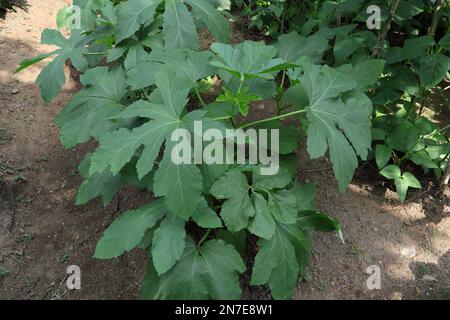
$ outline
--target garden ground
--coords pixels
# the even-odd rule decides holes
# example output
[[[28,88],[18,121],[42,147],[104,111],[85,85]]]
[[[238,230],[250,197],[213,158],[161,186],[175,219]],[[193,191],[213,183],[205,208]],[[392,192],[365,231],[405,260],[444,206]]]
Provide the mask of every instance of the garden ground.
[[[149,195],[124,189],[105,209],[98,200],[79,207],[74,205],[76,192],[81,180],[75,169],[86,152],[95,146],[87,145],[66,151],[59,142],[58,130],[53,123],[54,117],[77,89],[77,83],[72,78],[67,82],[61,95],[48,105],[43,104],[34,80],[46,62],[41,62],[16,75],[12,75],[21,60],[49,51],[50,47],[40,44],[40,33],[45,28],[54,28],[56,11],[65,4],[65,0],[30,0],[28,10],[7,14],[6,20],[0,20],[0,299],[139,299],[139,286],[146,262],[144,254],[136,250],[112,260],[102,261],[92,258],[95,245],[104,230],[121,212],[151,200]],[[422,177],[423,189],[410,192],[407,202],[400,205],[391,186],[375,175],[370,163],[359,169],[346,194],[339,194],[328,159],[312,161],[301,151],[299,155],[300,167],[299,180],[316,182],[318,203],[321,209],[340,221],[345,240],[344,245],[335,234],[316,233],[314,240],[313,252],[306,280],[298,283],[294,299],[403,299],[450,298],[450,202],[448,194],[438,199],[435,183],[426,176]],[[79,265],[82,273],[82,290],[67,291],[65,283],[67,265]],[[375,264],[381,269],[381,290],[369,290],[366,285],[367,267]],[[271,112],[271,102],[259,102],[253,106],[253,114]],[[244,289],[244,298],[267,298],[265,291]],[[234,39],[245,38],[246,30],[236,30]],[[440,107],[441,101],[434,99],[433,107]],[[449,122],[450,117],[447,113],[445,118],[436,120]]]

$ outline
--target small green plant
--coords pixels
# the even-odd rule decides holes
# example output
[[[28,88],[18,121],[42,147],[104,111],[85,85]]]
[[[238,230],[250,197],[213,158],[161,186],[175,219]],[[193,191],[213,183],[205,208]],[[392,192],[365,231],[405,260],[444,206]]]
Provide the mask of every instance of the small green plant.
[[[4,267],[1,267],[0,265],[0,279],[7,276],[10,272],[10,270]]]
[[[450,152],[450,145],[447,139],[444,135],[446,128],[440,128],[435,124],[424,117],[418,117],[414,120],[410,120],[406,111],[402,109],[393,116],[380,114],[375,120],[375,126],[373,129],[373,139],[375,143],[375,155],[376,163],[382,175],[387,178],[395,181],[396,189],[401,201],[405,201],[408,187],[417,188],[421,188],[421,184],[410,171],[401,173],[400,167],[407,162],[412,163],[422,168],[425,174],[430,170],[433,170],[436,176],[440,177],[448,164],[448,156]]]

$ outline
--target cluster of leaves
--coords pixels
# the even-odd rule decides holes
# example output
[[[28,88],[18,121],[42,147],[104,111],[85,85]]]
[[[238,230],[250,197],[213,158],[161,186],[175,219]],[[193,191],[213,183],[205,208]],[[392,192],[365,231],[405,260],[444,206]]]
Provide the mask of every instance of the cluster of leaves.
[[[158,199],[138,209],[125,212],[106,229],[96,248],[95,257],[105,259],[116,257],[136,247],[144,249],[149,254],[149,266],[142,285],[142,297],[156,299],[176,298],[195,299],[237,299],[242,295],[238,275],[250,268],[252,275],[251,285],[269,285],[275,298],[291,298],[298,277],[304,272],[311,249],[312,231],[339,231],[339,224],[318,209],[314,203],[314,185],[298,183],[295,178],[297,163],[295,153],[302,133],[296,126],[285,126],[278,120],[290,114],[256,123],[245,121],[238,124],[240,117],[248,114],[249,102],[281,94],[274,79],[277,74],[289,72],[293,82],[302,77],[312,77],[310,82],[290,88],[294,96],[299,91],[306,105],[298,104],[293,115],[308,114],[300,121],[311,122],[310,130],[321,131],[325,125],[328,131],[311,143],[311,154],[318,156],[328,148],[335,150],[333,160],[336,164],[336,176],[344,189],[355,167],[348,167],[338,148],[353,145],[363,157],[370,146],[370,139],[356,137],[354,130],[360,130],[370,136],[370,105],[361,110],[352,101],[362,99],[363,93],[345,73],[354,71],[351,66],[343,72],[313,64],[314,56],[321,48],[304,52],[302,46],[290,50],[285,38],[274,47],[249,41],[233,46],[225,43],[229,38],[219,24],[226,21],[208,0],[189,0],[191,11],[186,10],[185,3],[177,0],[164,1],[146,0],[115,3],[100,0],[74,2],[82,8],[81,29],[72,29],[68,39],[56,30],[43,30],[42,43],[57,45],[57,50],[22,62],[18,71],[46,58],[54,57],[37,79],[44,101],[52,101],[64,83],[64,65],[68,60],[80,71],[83,88],[74,96],[55,119],[63,146],[70,148],[94,139],[98,141],[98,148],[83,159],[78,171],[84,178],[75,201],[80,205],[100,196],[106,206],[125,184],[150,192]],[[175,144],[170,137],[174,129],[183,128],[195,136],[194,121],[202,120],[203,128],[214,128],[222,132],[228,128],[280,128],[281,167],[274,176],[261,175],[262,164],[245,161],[235,165],[212,164],[175,164],[170,157]],[[209,51],[195,51],[198,47],[196,27],[189,22],[197,14],[219,42],[214,43]],[[224,92],[212,103],[205,104],[201,95],[201,80],[216,75],[220,77]],[[254,266],[246,266],[242,259],[246,245],[238,245],[241,238],[259,238]],[[68,26],[72,11],[65,9],[59,13],[58,25]],[[334,115],[323,117],[324,112],[334,102],[338,107]],[[353,113],[362,122],[354,128],[350,123]],[[313,77],[327,79],[319,87]],[[302,66],[295,63],[301,55],[306,59]],[[175,25],[174,16],[184,19]],[[339,129],[348,130],[347,139]]]
[[[431,91],[441,94],[446,104],[450,107],[449,102],[439,85],[444,79],[449,79],[450,60],[448,56],[450,36],[449,31],[450,20],[449,7],[442,1],[415,0],[411,1],[393,1],[341,0],[339,1],[282,1],[268,1],[274,13],[273,6],[277,6],[281,13],[277,13],[277,17],[272,17],[266,25],[270,30],[270,23],[278,24],[281,16],[285,24],[270,35],[276,37],[283,28],[298,31],[302,37],[315,37],[322,40],[322,45],[328,46],[323,56],[323,63],[337,67],[349,63],[357,65],[371,58],[382,58],[385,62],[384,66],[374,64],[373,74],[383,74],[379,81],[371,84],[369,95],[374,106],[373,121],[373,144],[368,159],[375,159],[380,170],[390,163],[398,166],[407,167],[413,164],[420,166],[427,172],[432,168],[438,179],[449,163],[449,142],[446,134],[448,127],[439,128],[424,117],[425,104]],[[381,9],[380,30],[369,30],[366,25],[366,21],[373,12],[367,12],[367,7],[374,5]],[[404,201],[407,188],[397,188],[400,200]],[[296,39],[291,39],[305,42],[305,47],[320,43]],[[389,24],[390,27],[385,34],[385,27]],[[414,183],[414,187],[420,187],[420,183]],[[408,138],[408,143],[400,141]],[[282,34],[279,39],[287,36]],[[382,176],[388,177],[381,171]]]
[[[284,128],[279,121],[274,123],[281,128],[283,162],[276,176],[264,176],[259,173],[260,165],[216,165],[174,164],[170,158],[174,143],[168,138],[174,129],[185,128],[195,135],[193,120],[203,120],[203,126],[220,130],[235,126],[236,114],[247,115],[248,107],[243,107],[242,92],[252,92],[251,85],[268,86],[278,71],[295,65],[277,56],[277,48],[253,42],[245,42],[235,46],[219,43],[212,44],[212,52],[197,52],[185,49],[168,52],[153,50],[138,66],[138,70],[152,70],[152,76],[139,74],[137,80],[133,71],[129,78],[120,66],[112,69],[99,67],[88,70],[82,77],[82,81],[87,87],[73,98],[77,102],[89,91],[91,99],[103,95],[88,78],[95,72],[101,84],[100,76],[115,84],[116,96],[125,98],[127,80],[131,80],[130,87],[140,83],[140,90],[151,90],[148,97],[116,109],[108,106],[108,115],[94,116],[88,112],[82,114],[83,119],[77,119],[70,103],[57,118],[63,143],[66,136],[73,139],[68,146],[85,139],[72,130],[74,123],[87,122],[85,116],[96,120],[95,130],[101,127],[107,130],[99,136],[99,147],[87,160],[86,180],[81,187],[77,199],[78,203],[83,203],[107,189],[106,200],[110,199],[121,183],[132,180],[129,175],[161,199],[147,207],[126,213],[108,228],[97,246],[95,256],[99,258],[112,258],[139,245],[149,251],[151,261],[143,283],[143,297],[156,299],[175,298],[239,298],[241,293],[237,274],[247,270],[233,245],[217,237],[219,230],[225,228],[232,238],[244,230],[260,238],[251,283],[255,285],[268,284],[275,298],[288,298],[292,296],[298,276],[304,271],[311,247],[311,232],[315,229],[326,231],[339,230],[339,225],[312,205],[313,190],[311,185],[301,185],[295,181],[296,158],[292,156],[298,145],[300,131],[294,127]],[[370,101],[361,114],[353,99],[363,99],[354,82],[338,71],[305,63],[309,70],[291,72],[297,75],[328,78],[331,74],[330,82],[319,81],[323,87],[317,88],[315,80],[302,90],[300,86],[290,90],[309,93],[309,103],[296,112],[306,112],[316,124],[310,124],[310,130],[322,130],[321,125],[336,128],[331,132],[326,132],[319,149],[310,152],[325,152],[328,141],[331,150],[335,150],[336,174],[344,189],[351,178],[354,167],[348,167],[339,150],[344,147],[350,148],[349,141],[337,130],[338,126],[348,131],[352,144],[365,154],[370,144]],[[190,111],[186,109],[188,93],[196,90],[197,80],[219,73],[226,89],[233,98],[233,103],[219,96],[215,103]],[[205,236],[197,242],[185,232],[185,224],[191,221],[204,230]],[[340,104],[335,116],[321,119],[321,110],[331,103]],[[353,111],[361,123],[355,128],[345,122],[351,120]],[[353,129],[366,133],[367,140],[352,134]],[[102,121],[117,127],[99,126]],[[343,86],[338,84],[341,79],[349,82]],[[339,135],[338,141],[334,141],[334,135]],[[105,188],[98,188],[99,181]],[[95,87],[96,94],[90,93]],[[148,218],[148,223],[141,221]]]
[[[249,28],[255,28],[267,35],[274,36],[280,34],[280,30],[284,21],[284,17],[286,13],[285,5],[289,3],[289,0],[274,0],[270,1],[262,0],[235,0],[234,4],[240,11],[240,15],[247,18]]]
[[[444,130],[426,118],[421,116],[411,120],[405,109],[401,109],[392,117],[379,114],[375,119],[375,125],[372,130],[373,134],[373,140],[376,141],[375,150],[375,155],[376,163],[382,175],[387,178],[395,181],[396,189],[401,201],[405,201],[408,187],[417,188],[421,188],[421,184],[411,172],[401,172],[400,166],[407,162],[411,162],[423,169],[424,173],[428,173],[432,169],[436,176],[440,177],[448,164],[447,158],[450,151],[450,145],[447,139],[443,134]]]
[[[421,167],[426,174],[431,168],[439,179],[448,164],[450,143],[446,134],[447,126],[440,128],[424,116],[425,101],[432,90],[443,95],[442,89],[438,85],[445,79],[449,79],[450,60],[448,56],[450,39],[448,7],[441,8],[442,1],[429,2],[418,0],[406,2],[400,1],[393,17],[391,27],[380,47],[379,55],[386,61],[382,77],[370,96],[376,108],[373,118],[373,144],[374,156],[381,175],[395,181],[396,190],[401,201],[405,200],[408,187],[421,188],[420,184],[411,172],[405,171],[414,164]],[[388,17],[390,8],[387,3],[377,2]],[[349,59],[357,59],[363,47],[359,47]],[[391,162],[387,169],[382,169]],[[444,98],[449,108],[448,100]],[[422,24],[421,21],[430,21]],[[440,112],[437,108],[435,112]]]
[[[97,245],[95,257],[102,259],[114,258],[137,247],[148,252],[149,263],[142,287],[143,297],[153,299],[238,299],[242,295],[238,275],[248,270],[251,274],[251,285],[268,285],[274,298],[282,299],[291,298],[298,277],[303,274],[309,258],[313,231],[339,231],[339,224],[317,208],[314,202],[314,185],[296,182],[297,159],[295,154],[302,136],[306,135],[308,152],[311,158],[322,157],[328,150],[340,191],[344,191],[351,180],[360,159],[370,159],[374,131],[379,133],[377,144],[391,150],[392,166],[386,158],[380,164],[384,175],[394,180],[401,192],[418,185],[412,174],[400,170],[402,152],[409,156],[423,150],[440,169],[445,160],[435,146],[447,148],[441,130],[423,120],[397,116],[395,124],[385,125],[390,116],[376,111],[376,127],[372,129],[373,102],[379,100],[383,81],[396,76],[387,72],[395,67],[407,67],[412,59],[405,54],[397,61],[383,51],[381,60],[369,58],[377,37],[371,32],[358,30],[358,25],[333,26],[328,19],[312,20],[301,28],[279,36],[273,45],[247,41],[233,46],[229,44],[228,24],[224,14],[230,3],[224,0],[136,0],[132,1],[77,0],[73,3],[81,9],[80,29],[72,29],[67,39],[59,30],[44,30],[41,42],[58,46],[57,50],[22,62],[17,71],[50,57],[54,57],[37,79],[44,101],[50,102],[64,85],[64,65],[68,60],[80,71],[83,88],[74,96],[55,119],[63,146],[70,148],[94,139],[98,142],[97,150],[85,156],[78,169],[84,179],[75,201],[80,205],[100,196],[105,206],[126,185],[151,192],[156,200],[138,209],[125,212],[107,228]],[[171,158],[177,142],[171,139],[175,129],[185,129],[189,134],[186,140],[196,140],[195,121],[201,121],[204,129],[212,128],[222,133],[229,129],[279,129],[281,164],[276,175],[264,176],[260,171],[264,166],[260,158],[256,164],[247,158],[234,164],[174,163]],[[250,102],[273,98],[279,107],[275,116],[255,121],[248,120]],[[392,138],[398,125],[416,127],[421,145]],[[220,78],[221,91],[207,104],[202,94],[205,79]],[[205,26],[217,41],[207,50],[199,51],[198,30]],[[249,253],[249,245],[257,237],[257,243],[253,266],[245,265],[241,256]],[[58,15],[58,26],[71,26],[72,10],[65,8]],[[223,135],[203,147],[222,146],[226,143]],[[441,40],[434,53],[439,61],[447,40]],[[245,142],[235,142],[235,147],[244,149],[255,142],[248,138]],[[281,120],[293,116],[301,126],[287,125]],[[422,81],[436,82],[434,74]]]
[[[127,70],[135,66],[147,51],[156,48],[172,49],[183,48],[198,49],[199,45],[196,22],[200,21],[205,24],[217,40],[228,42],[229,36],[227,20],[216,8],[211,0],[192,0],[186,1],[193,10],[188,10],[184,1],[178,0],[141,0],[121,2],[117,4],[109,0],[74,0],[73,5],[81,9],[80,29],[72,29],[70,39],[65,39],[58,30],[44,30],[41,43],[55,45],[61,49],[23,61],[17,71],[22,70],[32,64],[51,56],[56,56],[38,77],[37,83],[41,89],[43,101],[49,102],[57,95],[65,81],[64,72],[64,62],[70,59],[75,68],[83,72],[88,68],[99,64],[102,57],[101,52],[108,52],[107,62],[112,62],[126,54],[127,59],[124,66]],[[73,10],[65,8],[59,14],[58,26],[65,26],[75,19]]]
[[[375,158],[381,174],[387,178],[395,180],[397,192],[401,201],[405,200],[408,187],[421,188],[420,184],[412,173],[404,172],[412,176],[407,185],[400,185],[398,177],[394,178],[382,168],[392,161],[396,172],[400,170],[401,164],[412,163],[423,168],[425,174],[431,169],[439,179],[448,165],[448,159],[450,152],[450,143],[445,134],[448,126],[441,128],[423,115],[424,104],[431,89],[442,93],[440,88],[436,87],[443,79],[448,78],[448,71],[450,67],[450,58],[444,53],[450,51],[449,41],[450,34],[446,34],[437,44],[433,37],[429,35],[408,39],[404,43],[403,47],[390,47],[385,54],[387,65],[385,69],[386,74],[381,80],[372,101],[378,106],[377,111],[374,117],[373,139],[375,146]]]

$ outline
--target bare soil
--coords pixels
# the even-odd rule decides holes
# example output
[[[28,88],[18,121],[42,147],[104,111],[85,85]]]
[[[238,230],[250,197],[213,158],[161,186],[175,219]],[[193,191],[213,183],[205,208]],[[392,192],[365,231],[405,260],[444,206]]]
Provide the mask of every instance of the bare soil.
[[[43,104],[34,81],[46,62],[42,62],[18,74],[12,74],[21,60],[49,51],[51,47],[40,44],[40,33],[45,28],[53,28],[57,9],[66,4],[64,0],[32,0],[27,12],[8,13],[5,20],[0,20],[0,299],[138,299],[140,281],[147,261],[143,252],[136,250],[117,259],[102,261],[92,258],[96,242],[105,228],[123,211],[151,200],[151,195],[125,189],[104,209],[98,200],[83,206],[75,206],[75,195],[81,181],[75,169],[85,153],[95,148],[93,144],[66,150],[60,143],[53,119],[77,89],[76,83],[69,78],[60,96],[48,105]],[[321,209],[340,221],[345,240],[343,245],[336,234],[316,233],[313,252],[306,279],[298,284],[295,299],[450,299],[450,203],[448,195],[438,200],[434,181],[422,180],[424,188],[411,193],[407,202],[400,205],[394,192],[373,171],[369,164],[362,166],[346,194],[339,194],[328,159],[311,160],[301,151],[299,180],[316,182],[318,203]],[[79,265],[82,272],[82,290],[68,291],[65,284],[67,265]],[[370,265],[379,266],[381,273],[381,290],[368,290],[366,283],[369,276],[366,271]],[[268,298],[265,290],[246,290],[244,298]],[[253,107],[256,113],[271,112],[271,104],[263,102]],[[233,38],[239,40],[244,30]]]

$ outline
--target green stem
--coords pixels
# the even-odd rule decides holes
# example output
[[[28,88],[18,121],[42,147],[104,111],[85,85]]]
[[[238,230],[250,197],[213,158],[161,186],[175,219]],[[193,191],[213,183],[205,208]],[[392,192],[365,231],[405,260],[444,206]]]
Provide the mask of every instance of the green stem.
[[[286,71],[283,71],[282,76],[282,77],[279,89],[279,93],[277,99],[277,115],[279,115],[284,108],[284,85],[286,73]]]
[[[286,0],[285,4],[284,5],[283,12],[280,24],[280,33],[282,33],[283,34],[285,30],[285,23],[286,17],[290,4],[290,0]]]
[[[286,72],[284,69],[283,71],[280,87],[283,88],[284,88],[284,84],[285,80]]]
[[[439,92],[442,97],[445,101],[445,104],[449,106],[450,106],[450,102],[444,92],[440,87],[436,87],[436,88]]]
[[[285,110],[288,109],[290,109],[288,108],[291,106],[287,105],[282,104],[284,105],[280,108],[279,112],[280,110],[280,113]]]
[[[237,104],[233,103],[232,106],[230,117],[231,118],[229,118],[234,128],[237,128],[237,125],[233,117],[234,112],[236,105]],[[241,91],[244,80],[244,78],[242,74],[240,78],[240,83],[238,89],[236,93],[236,96]]]
[[[149,96],[144,89],[143,92],[144,96],[147,101],[150,101],[150,97]]]
[[[426,135],[425,135],[417,142],[413,146],[410,150],[414,150],[415,147],[421,142],[427,138],[440,133],[444,132],[448,129],[450,128],[450,124],[449,124],[444,127],[436,131],[434,131]],[[408,151],[398,160],[399,164],[400,164],[411,155],[412,152]]]
[[[422,99],[419,111],[418,116],[422,116],[421,115],[425,107],[425,103],[428,96],[428,92],[424,89],[424,91],[422,97],[421,97]]]
[[[244,80],[243,76],[241,75],[240,79],[240,83],[237,91],[237,94],[241,91]]]
[[[398,158],[397,163],[398,161],[397,165],[400,166],[403,161],[404,161],[410,157],[411,153],[409,151],[407,152],[400,158]]]
[[[199,100],[203,107],[204,107],[206,106],[197,88],[195,86],[194,89]]]
[[[234,128],[237,128],[237,124],[234,119],[233,116],[230,116],[230,120]],[[233,108],[234,110],[234,106],[233,104]]]
[[[340,7],[341,3],[340,2],[342,1],[338,0],[337,2],[336,9],[336,26],[341,26],[341,22],[342,18]]]
[[[450,128],[450,124],[447,125],[436,132],[436,133],[440,133],[444,132],[448,129]]]
[[[397,155],[393,150],[392,152],[392,156],[394,163],[394,164],[399,165],[400,165],[398,156]]]
[[[444,0],[437,0],[435,4],[434,12],[433,15],[430,29],[429,30],[429,35],[434,36],[438,25],[441,13],[441,10],[444,5]]]
[[[289,105],[285,106],[287,105],[283,105],[280,109],[279,111],[280,113],[285,110],[289,108]]]
[[[377,41],[375,46],[372,51],[372,58],[376,58],[378,55],[379,51],[382,47],[384,43],[386,37],[388,33],[393,19],[397,10],[398,5],[400,1],[401,0],[393,0],[391,5],[390,14],[390,15],[385,24],[383,30],[380,34]]]
[[[200,248],[202,243],[206,240],[211,231],[211,228],[208,228],[208,229],[204,235],[200,240],[197,245],[197,248]]]
[[[269,191],[264,189],[259,188],[252,186],[250,186],[250,190],[251,188],[252,192],[255,191],[263,192],[267,194],[269,193]]]
[[[253,125],[271,121],[288,117],[298,114],[304,113],[307,111],[305,110],[297,110],[299,111],[295,111],[291,112],[276,116],[271,117],[245,124],[240,126],[240,128],[245,128]]]
[[[210,120],[216,121],[223,120],[227,120],[232,118],[232,116],[228,115],[229,116],[225,116],[213,118]]]
[[[84,55],[106,55],[109,53],[107,52],[83,52]]]

